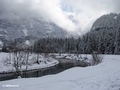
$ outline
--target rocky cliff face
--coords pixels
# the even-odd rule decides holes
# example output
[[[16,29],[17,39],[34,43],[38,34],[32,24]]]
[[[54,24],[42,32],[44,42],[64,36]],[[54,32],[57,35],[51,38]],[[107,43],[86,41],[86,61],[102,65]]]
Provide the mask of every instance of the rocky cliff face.
[[[15,19],[17,18],[13,19],[15,18],[11,19],[5,18],[0,18],[0,39],[3,41],[7,39],[12,39],[24,37],[31,37],[29,36],[34,37],[40,38],[47,37],[54,37],[65,38],[65,37],[70,35],[70,34],[60,27],[53,23],[49,21],[44,20],[41,18],[37,19],[39,18],[23,18]]]

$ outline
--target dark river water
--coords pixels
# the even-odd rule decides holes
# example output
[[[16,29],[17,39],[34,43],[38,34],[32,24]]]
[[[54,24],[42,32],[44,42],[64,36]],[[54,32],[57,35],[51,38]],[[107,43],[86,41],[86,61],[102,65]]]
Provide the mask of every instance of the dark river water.
[[[46,75],[55,74],[56,74],[70,68],[75,67],[84,67],[88,66],[86,63],[74,60],[61,59],[57,59],[59,62],[59,64],[55,66],[47,68],[42,69],[30,70],[26,72],[21,72],[22,78],[39,77]],[[0,81],[8,80],[17,78],[18,77],[16,73],[6,73],[4,74],[0,74]]]

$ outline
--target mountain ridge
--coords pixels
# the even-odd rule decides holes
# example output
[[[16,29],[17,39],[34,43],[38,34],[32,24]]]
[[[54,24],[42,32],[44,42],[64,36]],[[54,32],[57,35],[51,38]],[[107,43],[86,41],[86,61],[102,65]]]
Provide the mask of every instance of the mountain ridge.
[[[13,19],[7,18],[0,18],[0,37],[1,41],[12,40],[17,38],[26,37],[30,37],[30,36],[38,38],[54,37],[61,38],[70,37],[74,37],[75,35],[69,32],[68,32],[62,28],[58,26],[52,22],[44,19],[45,18],[32,17],[34,18],[20,17],[18,18],[11,18]]]

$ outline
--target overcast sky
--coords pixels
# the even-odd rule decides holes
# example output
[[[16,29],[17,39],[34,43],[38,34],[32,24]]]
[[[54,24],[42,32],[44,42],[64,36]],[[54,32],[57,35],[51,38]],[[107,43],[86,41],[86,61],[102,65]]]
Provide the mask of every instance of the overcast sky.
[[[99,17],[104,14],[107,14],[111,12],[115,13],[119,13],[120,5],[120,0],[0,0],[0,15],[2,11],[4,17],[18,18],[16,15],[17,14],[23,15],[26,16],[33,16],[37,17],[41,16],[55,23],[59,26],[67,30],[68,31],[72,31],[81,33],[81,30],[84,34],[84,32],[88,31],[95,20]]]

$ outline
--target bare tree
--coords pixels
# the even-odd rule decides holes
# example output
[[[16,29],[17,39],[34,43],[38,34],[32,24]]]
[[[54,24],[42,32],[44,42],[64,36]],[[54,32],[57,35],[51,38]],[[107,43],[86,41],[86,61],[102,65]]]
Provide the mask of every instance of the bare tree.
[[[103,58],[103,55],[102,54],[98,54],[95,50],[92,54],[92,58],[93,60],[92,65],[96,65],[102,62]]]
[[[15,43],[14,45],[13,43],[12,49],[10,50],[12,50],[9,55],[9,56],[6,60],[10,62],[15,70],[18,76],[21,76],[22,66],[25,65],[25,70],[26,72],[28,68],[28,64],[30,63],[28,63],[30,55],[31,55],[29,48],[24,49],[26,48],[23,49],[21,44],[17,43]]]
[[[24,52],[20,51],[16,51],[18,52],[13,52],[12,55],[12,59],[10,59],[14,61],[13,62],[12,64],[15,69],[15,70],[18,75],[18,76],[22,76],[21,75],[20,71],[21,73],[21,68],[23,64],[25,57],[25,56]]]

